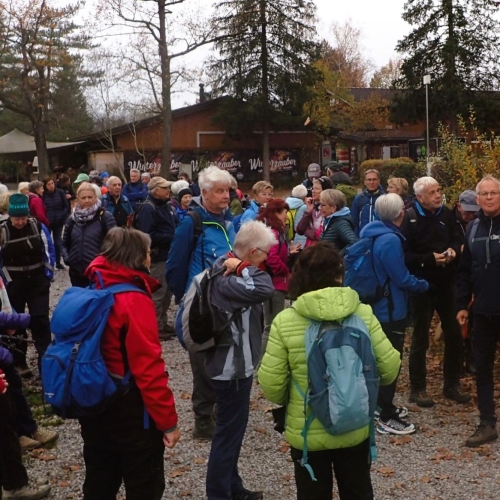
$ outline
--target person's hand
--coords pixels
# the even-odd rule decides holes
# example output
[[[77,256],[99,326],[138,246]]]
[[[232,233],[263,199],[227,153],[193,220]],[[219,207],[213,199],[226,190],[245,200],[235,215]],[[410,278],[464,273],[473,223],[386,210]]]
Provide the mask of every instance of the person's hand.
[[[167,448],[171,449],[175,447],[181,436],[180,430],[177,428],[173,431],[168,433],[164,433],[163,440],[164,443]]]
[[[447,261],[446,259],[447,259],[446,255],[439,253],[433,253],[435,260],[437,266],[443,266],[445,265]]]
[[[7,390],[9,384],[8,383],[5,379],[5,375],[0,369],[0,394],[5,394]]]
[[[302,243],[294,244],[292,240],[290,243],[290,248],[289,250],[290,254],[297,254],[300,250],[302,246]]]
[[[446,252],[446,263],[450,263],[452,261],[456,258],[456,253],[452,248],[448,248]]]
[[[69,199],[67,200],[71,199],[71,195],[70,194],[66,194],[66,199]]]
[[[468,314],[469,316],[468,310],[460,310],[457,314],[456,318],[460,326],[464,325],[468,320]]]
[[[305,199],[306,205],[306,212],[310,213],[311,212],[312,212],[314,206],[314,202],[312,198],[310,197],[309,197]]]
[[[225,276],[235,272],[242,261],[236,258],[227,258],[222,264],[223,267],[226,268],[224,275]]]

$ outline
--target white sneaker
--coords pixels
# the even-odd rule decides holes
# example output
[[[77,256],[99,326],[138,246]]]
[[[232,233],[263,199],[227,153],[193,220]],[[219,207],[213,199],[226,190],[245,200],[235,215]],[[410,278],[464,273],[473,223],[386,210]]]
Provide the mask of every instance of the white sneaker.
[[[379,419],[379,422],[376,429],[380,434],[387,434],[406,435],[414,433],[416,429],[415,425],[407,422],[403,420],[398,417],[394,417],[384,421]]]
[[[400,418],[404,418],[408,415],[409,411],[407,407],[402,406],[396,408],[396,415]],[[380,412],[377,408],[374,413],[374,417],[377,421],[380,417]]]

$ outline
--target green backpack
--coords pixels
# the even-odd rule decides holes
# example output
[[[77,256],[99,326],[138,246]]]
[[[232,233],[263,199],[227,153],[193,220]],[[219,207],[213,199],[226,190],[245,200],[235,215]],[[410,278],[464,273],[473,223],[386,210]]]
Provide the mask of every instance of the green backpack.
[[[358,193],[357,194],[357,189],[353,186],[345,184],[337,184],[335,188],[336,189],[340,191],[345,195],[347,203],[348,208],[351,208],[354,199]]]
[[[296,214],[298,209],[296,207],[295,209],[291,209],[287,211],[287,219],[285,223],[285,233],[287,241],[293,241],[295,237],[295,224],[294,222]]]

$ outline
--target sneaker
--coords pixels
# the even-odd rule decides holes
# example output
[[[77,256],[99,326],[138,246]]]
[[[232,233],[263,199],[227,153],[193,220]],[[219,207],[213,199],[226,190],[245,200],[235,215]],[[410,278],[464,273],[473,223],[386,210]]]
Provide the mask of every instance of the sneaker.
[[[19,489],[13,490],[7,490],[3,489],[3,498],[6,500],[10,499],[23,500],[39,500],[44,498],[48,496],[51,490],[50,485],[46,485],[35,489],[28,486]]]
[[[244,489],[242,491],[232,496],[233,500],[262,500],[263,498],[263,492],[257,491],[252,491]]]
[[[408,408],[401,406],[403,407],[397,407],[396,410],[396,416],[400,418],[404,418],[409,415],[407,414],[409,413]],[[380,417],[380,412],[377,410],[375,410],[374,416],[377,421]]]
[[[212,440],[215,428],[214,422],[211,416],[204,416],[202,417],[195,417],[195,424],[192,432],[192,436],[194,439],[207,440]]]
[[[469,402],[471,399],[471,395],[466,393],[461,393],[458,388],[459,387],[451,387],[453,388],[446,389],[443,391],[443,395],[447,398],[452,400],[456,402],[456,403],[463,404]]]
[[[37,441],[38,441],[43,445],[53,442],[57,440],[59,436],[58,432],[47,429],[49,428],[38,427],[31,437]]]
[[[405,435],[415,433],[416,429],[415,425],[407,422],[403,420],[398,417],[394,417],[386,420],[379,420],[377,427],[377,431],[381,434],[385,434],[387,433],[399,435]]]
[[[427,407],[425,408],[433,407],[435,403],[433,399],[427,395],[426,391],[425,390],[422,390],[418,391],[412,391],[410,395],[409,401],[414,403],[418,405],[416,406],[423,407]]]
[[[26,436],[21,436],[19,439],[20,445],[22,450],[30,450],[42,447],[42,443],[30,437]]]
[[[495,426],[490,425],[486,423],[480,423],[477,427],[475,431],[466,441],[465,445],[468,447],[477,447],[482,445],[488,442],[496,440],[498,438],[498,434]]]

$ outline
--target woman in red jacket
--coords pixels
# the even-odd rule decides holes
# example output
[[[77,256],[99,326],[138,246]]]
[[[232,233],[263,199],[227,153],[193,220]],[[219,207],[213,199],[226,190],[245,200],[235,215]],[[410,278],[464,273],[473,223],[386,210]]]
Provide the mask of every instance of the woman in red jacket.
[[[29,188],[28,197],[29,201],[28,203],[30,211],[30,215],[35,218],[41,223],[45,225],[48,228],[50,228],[50,224],[47,216],[46,209],[45,205],[44,205],[42,196],[44,191],[44,183],[40,181],[33,181],[29,183],[28,190]]]
[[[163,463],[164,447],[173,448],[180,437],[173,394],[168,385],[168,379],[161,353],[155,310],[151,295],[159,286],[159,282],[149,275],[151,241],[148,235],[133,229],[113,228],[107,234],[103,242],[101,254],[87,267],[86,276],[98,286],[97,271],[101,276],[105,286],[125,283],[134,285],[147,292],[126,292],[115,295],[115,299],[102,340],[102,352],[108,371],[120,379],[130,370],[132,382],[129,391],[96,417],[80,419],[86,469],[86,475],[83,487],[84,500],[114,500],[123,481],[125,485],[127,500],[156,500],[162,497],[165,486]]]
[[[270,274],[275,290],[274,296],[264,304],[264,324],[262,354],[266,347],[271,325],[276,315],[284,309],[290,271],[287,263],[289,254],[294,254],[299,251],[301,244],[294,245],[292,240],[289,245],[286,239],[285,224],[287,220],[287,212],[290,206],[282,199],[276,198],[271,200],[262,208],[256,220],[263,222],[272,229],[278,243],[270,248],[265,262],[266,270]]]

